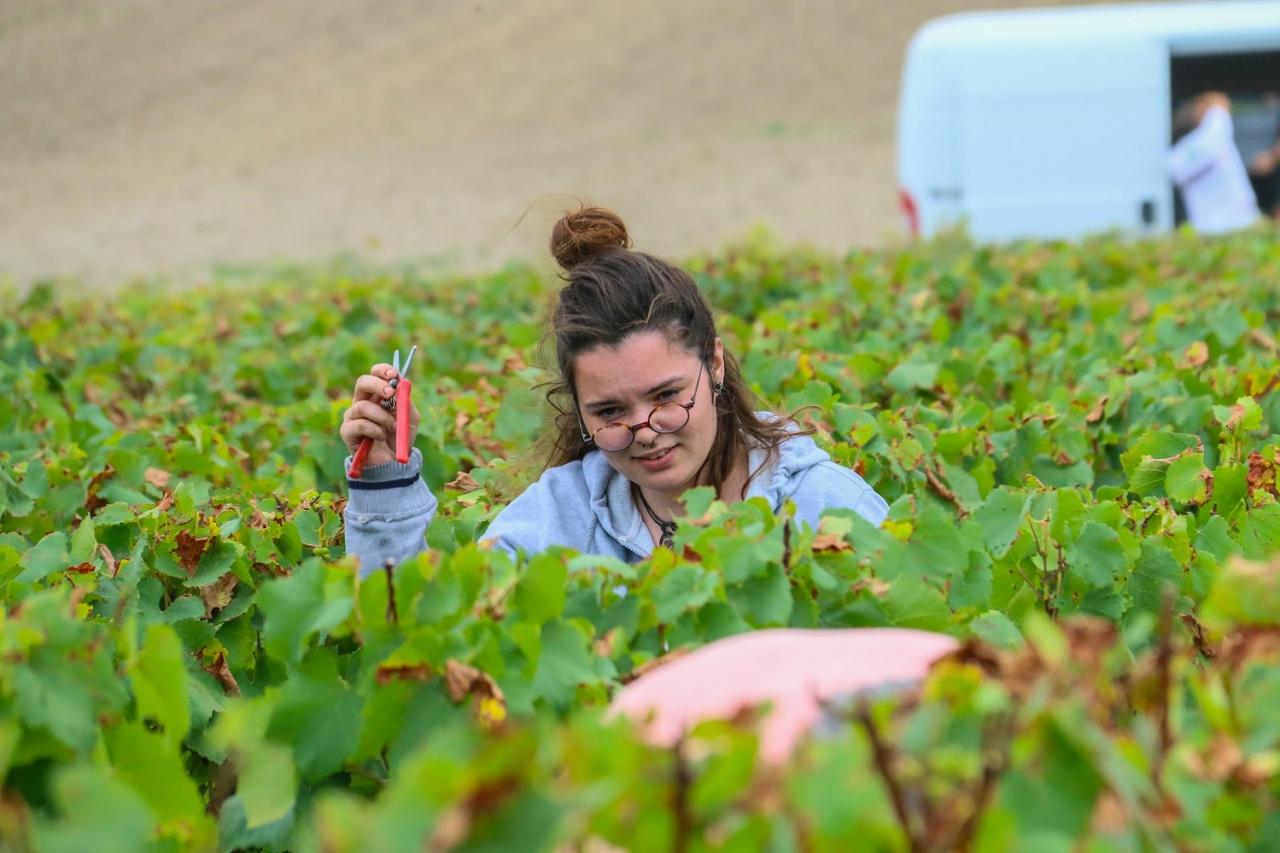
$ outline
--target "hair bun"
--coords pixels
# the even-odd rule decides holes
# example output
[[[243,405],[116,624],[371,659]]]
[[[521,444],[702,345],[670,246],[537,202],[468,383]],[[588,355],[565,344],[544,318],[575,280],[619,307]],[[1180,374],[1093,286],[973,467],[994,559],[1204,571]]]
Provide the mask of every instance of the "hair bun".
[[[624,223],[616,213],[600,207],[583,207],[578,210],[567,213],[553,227],[550,242],[550,251],[561,267],[567,271],[604,253],[616,249],[628,249],[631,244]]]

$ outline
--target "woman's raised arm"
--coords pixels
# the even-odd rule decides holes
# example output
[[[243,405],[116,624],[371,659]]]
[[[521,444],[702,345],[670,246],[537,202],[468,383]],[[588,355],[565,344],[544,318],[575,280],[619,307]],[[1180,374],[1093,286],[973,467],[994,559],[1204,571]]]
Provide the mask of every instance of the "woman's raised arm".
[[[368,437],[373,443],[359,478],[348,478],[349,499],[344,511],[347,553],[359,557],[361,576],[367,575],[390,560],[397,564],[425,548],[424,534],[437,506],[437,501],[420,477],[422,454],[414,447],[407,463],[396,462],[392,448],[396,429],[396,416],[379,405],[394,393],[389,382],[397,375],[391,365],[378,363],[356,381],[352,404],[344,414],[340,434],[349,451],[354,454],[363,440]],[[421,418],[418,410],[410,404],[408,443],[411,447]],[[344,463],[344,471],[349,469],[351,461],[350,456]]]

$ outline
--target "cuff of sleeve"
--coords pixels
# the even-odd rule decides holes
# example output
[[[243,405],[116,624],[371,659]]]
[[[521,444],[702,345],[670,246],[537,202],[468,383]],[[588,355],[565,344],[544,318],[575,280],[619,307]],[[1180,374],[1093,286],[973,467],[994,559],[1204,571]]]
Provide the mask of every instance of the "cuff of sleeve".
[[[422,464],[421,452],[413,447],[408,463],[400,463],[393,460],[379,465],[365,467],[359,479],[348,479],[349,497],[349,507],[359,513],[378,514],[411,512],[426,506],[430,501],[424,498],[430,494],[421,481],[420,472]],[[344,461],[344,470],[350,466],[351,457]]]

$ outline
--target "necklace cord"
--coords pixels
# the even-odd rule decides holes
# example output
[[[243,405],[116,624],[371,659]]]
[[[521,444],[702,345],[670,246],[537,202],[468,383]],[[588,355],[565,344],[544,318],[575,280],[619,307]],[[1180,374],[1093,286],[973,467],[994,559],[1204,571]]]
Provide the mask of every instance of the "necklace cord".
[[[633,484],[637,496],[643,508],[661,531],[659,546],[671,547],[673,543],[673,537],[677,526],[675,521],[661,519],[656,513],[646,499],[641,488]]]

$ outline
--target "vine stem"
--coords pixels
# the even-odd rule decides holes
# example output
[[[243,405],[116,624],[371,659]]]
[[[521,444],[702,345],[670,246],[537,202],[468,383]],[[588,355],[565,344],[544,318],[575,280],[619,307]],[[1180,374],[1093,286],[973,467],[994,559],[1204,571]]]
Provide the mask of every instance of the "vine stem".
[[[982,771],[973,800],[972,812],[962,825],[955,839],[948,847],[959,850],[969,850],[983,818],[989,807],[998,782],[1007,768],[1015,718],[1011,711],[1003,714],[994,722],[984,727],[983,736],[984,759]]]
[[[398,624],[398,611],[393,577],[394,561],[388,558],[384,564],[383,568],[387,582],[388,598],[386,616],[387,621],[392,624]]]
[[[1151,767],[1152,779],[1158,790],[1163,790],[1161,776],[1167,755],[1172,745],[1172,735],[1170,717],[1170,702],[1172,686],[1171,674],[1173,653],[1172,633],[1175,598],[1171,590],[1166,589],[1158,630],[1158,642],[1155,662],[1157,670],[1159,698],[1159,708],[1158,727],[1159,735],[1158,750]]]
[[[792,554],[792,528],[791,519],[787,518],[784,522],[783,527],[783,568],[785,573],[789,575],[791,570]]]
[[[693,823],[689,801],[693,775],[685,754],[685,742],[683,734],[673,747],[674,758],[672,804],[675,820],[672,850],[676,853],[687,853],[693,833]]]
[[[854,716],[866,732],[873,752],[874,764],[886,787],[896,816],[912,851],[922,851],[924,847],[913,826],[905,795],[892,767],[892,754],[880,735],[867,704],[863,702],[855,711]]]

